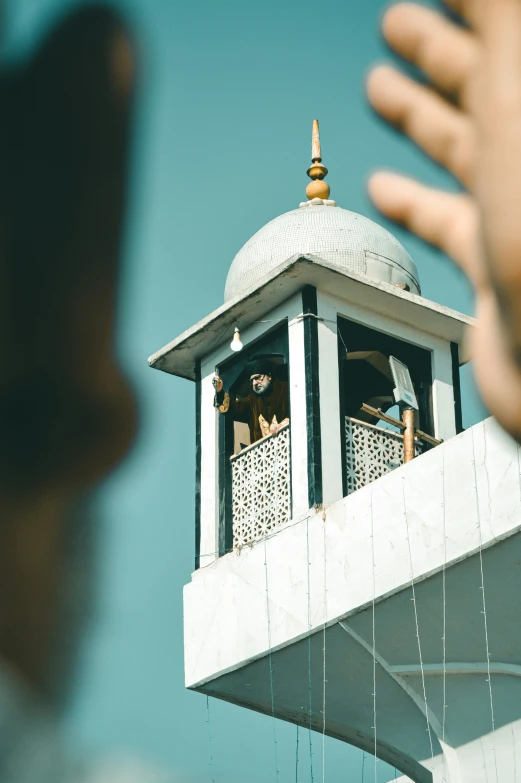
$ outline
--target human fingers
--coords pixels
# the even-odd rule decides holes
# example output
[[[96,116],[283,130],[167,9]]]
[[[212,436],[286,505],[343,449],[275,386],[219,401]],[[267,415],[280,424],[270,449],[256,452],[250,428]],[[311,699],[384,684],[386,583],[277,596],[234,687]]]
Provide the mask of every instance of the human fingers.
[[[438,247],[451,257],[465,273],[476,287],[482,283],[482,277],[478,239],[478,217],[476,204],[472,198],[465,194],[454,194],[430,188],[404,176],[388,172],[379,172],[371,176],[368,184],[369,194],[377,208],[383,213],[429,243]]]
[[[521,443],[521,372],[511,350],[509,336],[502,323],[501,307],[491,288],[486,288],[477,297],[476,309],[477,323],[471,334],[470,352],[472,356],[477,383],[485,403],[504,429]]]
[[[473,34],[450,21],[443,15],[428,8],[411,3],[400,3],[388,9],[383,19],[383,33],[387,42],[398,54],[419,67],[427,74],[437,88],[449,93],[463,94],[468,77],[473,72],[479,52],[479,45],[476,38]]]
[[[497,0],[444,0],[447,7],[458,15],[475,30],[479,30],[483,28],[484,20],[484,13],[485,7],[489,4],[495,4]]]
[[[429,88],[423,86],[389,66],[379,66],[370,73],[367,84],[368,97],[373,107],[387,120],[405,132],[428,154],[453,173],[467,186],[471,186],[474,172],[475,144],[473,127],[469,118]]]
[[[455,12],[473,28],[481,34],[486,34],[490,24],[492,22],[499,17],[513,13],[515,14],[519,4],[518,0],[444,0],[445,4],[453,11]]]
[[[496,0],[498,6],[493,8],[488,6],[486,12],[487,24],[483,34],[483,65],[480,83],[482,95],[480,116],[486,126],[496,129],[499,122],[518,122],[521,111],[521,3],[517,0]],[[485,103],[489,104],[485,109]]]

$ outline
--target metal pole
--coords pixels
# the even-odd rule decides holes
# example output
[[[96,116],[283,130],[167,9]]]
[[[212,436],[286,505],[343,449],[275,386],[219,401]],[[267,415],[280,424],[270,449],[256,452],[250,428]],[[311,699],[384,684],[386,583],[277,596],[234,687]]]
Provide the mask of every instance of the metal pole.
[[[404,464],[405,464],[413,460],[415,456],[415,439],[414,416],[414,409],[404,409],[402,413],[402,419],[405,426],[405,430],[403,434],[404,440]]]

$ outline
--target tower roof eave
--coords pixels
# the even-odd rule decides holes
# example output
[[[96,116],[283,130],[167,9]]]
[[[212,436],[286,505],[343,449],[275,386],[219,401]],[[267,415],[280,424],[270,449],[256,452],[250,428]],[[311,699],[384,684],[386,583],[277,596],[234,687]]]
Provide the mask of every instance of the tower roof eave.
[[[473,318],[387,283],[381,282],[353,272],[345,272],[315,256],[294,255],[255,283],[249,290],[230,300],[149,357],[148,363],[153,368],[194,381],[196,380],[196,363],[228,339],[227,328],[239,322],[243,330],[307,285],[311,285],[349,301],[359,303],[376,312],[385,312],[400,321],[415,326],[421,323],[421,330],[456,343],[464,348],[466,330],[476,323]],[[463,354],[461,358],[463,364],[470,359]]]

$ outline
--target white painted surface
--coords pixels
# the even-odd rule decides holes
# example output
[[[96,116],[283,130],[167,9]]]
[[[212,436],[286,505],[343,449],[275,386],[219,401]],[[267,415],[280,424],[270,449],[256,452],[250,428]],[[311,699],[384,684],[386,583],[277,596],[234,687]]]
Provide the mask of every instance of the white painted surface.
[[[397,596],[409,589],[412,578],[417,584],[453,564],[453,573],[481,548],[485,552],[521,529],[521,483],[519,449],[491,418],[328,508],[324,520],[321,511],[289,524],[272,537],[238,556],[231,553],[194,574],[192,583],[185,588],[185,661],[187,685],[194,688],[265,656],[268,650],[268,599],[272,652],[287,648],[323,626],[324,620],[332,630],[340,620],[349,629],[364,608],[389,596]],[[379,649],[374,649],[378,667],[398,684],[428,721],[444,752],[421,761],[433,774],[433,783],[521,783],[521,716],[493,729],[488,710],[487,659],[449,662],[444,675],[486,690],[479,719],[488,728],[469,743],[452,746],[450,731],[443,743],[442,715],[438,704],[425,705],[421,676],[413,647],[409,648],[410,659],[389,663]],[[520,666],[490,659],[490,669],[496,708],[500,707],[502,677],[512,683],[507,692],[519,682]],[[430,696],[433,682],[443,674],[440,665],[425,659],[425,676]],[[468,720],[468,706],[461,698],[451,700],[451,716],[460,711],[462,723]],[[351,634],[371,656],[371,647],[355,629]],[[349,668],[338,672],[339,682],[349,674]],[[266,566],[270,593],[266,596]],[[365,688],[369,694],[373,684],[368,681]],[[378,626],[377,639],[385,632]]]
[[[521,755],[521,721],[515,721],[457,749],[443,743],[443,753],[425,763],[431,770],[433,775],[433,783],[520,783],[521,777],[520,759]],[[410,783],[410,778],[404,776],[396,779],[396,783]]]
[[[341,296],[351,309],[361,305],[372,312],[409,326],[416,332],[419,324],[424,332],[459,344],[463,350],[466,330],[474,325],[474,319],[388,283],[375,281],[354,272],[343,273],[322,259],[312,256],[297,256],[290,258],[257,283],[248,291],[222,306],[148,358],[150,366],[195,381],[195,364],[198,357],[207,356],[220,345],[223,335],[237,323],[241,325],[241,333],[261,319],[271,317],[271,313],[300,292],[305,285],[313,285],[319,290],[334,297]],[[470,360],[466,356],[462,361]]]
[[[291,445],[291,470],[293,518],[297,518],[308,509],[307,440],[304,340],[302,313],[302,297],[299,293],[271,311],[266,319],[241,330],[241,340],[245,349],[279,324],[288,323]],[[201,566],[207,566],[216,558],[218,549],[219,521],[218,421],[221,414],[213,407],[214,393],[212,382],[216,366],[235,355],[230,348],[230,334],[203,360],[201,367],[202,380],[201,391],[201,537],[200,542]]]
[[[387,230],[364,216],[336,206],[324,206],[322,199],[319,203],[311,204],[304,210],[299,208],[278,216],[263,227],[247,241],[232,261],[226,281],[225,299],[228,300],[250,289],[255,283],[290,257],[296,254],[308,255],[312,254],[324,260],[341,271],[351,271],[381,281],[394,284],[405,283],[414,293],[419,294],[418,272],[415,264],[403,246]]]
[[[432,395],[435,432],[435,437],[441,440],[447,440],[456,434],[454,392],[452,374],[452,360],[450,344],[441,340],[432,341],[432,362],[433,384]]]
[[[306,396],[305,360],[304,337],[304,320],[298,316],[302,314],[302,300],[300,300],[299,314],[289,324],[289,371],[290,417],[291,439],[291,484],[293,512],[292,517],[297,518],[309,508],[308,491],[308,460]]]
[[[241,341],[245,349],[251,346],[253,342],[264,336],[267,332],[302,313],[302,296],[298,293],[270,308],[266,308],[262,320],[252,322],[245,316],[244,321],[240,319],[236,322],[240,329]],[[240,354],[232,352],[230,345],[233,329],[228,333],[220,333],[220,339],[216,340],[213,346],[204,356],[203,366],[209,371],[231,357],[237,358]]]
[[[321,440],[323,491],[323,502],[328,506],[342,498],[342,474],[337,333],[337,316],[346,317],[429,350],[432,354],[433,386],[433,408],[436,437],[445,440],[455,435],[455,417],[450,346],[447,341],[383,314],[375,312],[362,304],[357,305],[323,291],[318,291],[319,322],[318,326]],[[288,322],[289,359],[289,382],[291,413],[291,459],[293,518],[298,518],[309,509],[308,490],[307,432],[305,374],[304,323],[302,317],[302,299],[299,293],[269,313],[267,318],[241,330],[241,339],[246,348],[279,323]],[[211,382],[214,368],[232,355],[227,336],[225,341],[206,357],[202,365],[201,426],[202,448],[201,495],[201,553],[206,556],[200,563],[206,565],[213,560],[218,547],[218,469],[217,414],[212,404],[214,392]]]
[[[443,516],[445,510],[447,564],[462,559],[484,547],[518,530],[521,525],[518,448],[500,429],[493,419],[487,420],[328,508],[325,523],[320,512],[311,512],[308,518],[288,525],[266,542],[266,556],[269,573],[272,649],[287,644],[308,632],[307,563],[310,559],[310,602],[311,630],[317,629],[324,621],[324,566],[328,588],[327,623],[333,623],[369,604],[373,599],[371,513],[376,534],[374,542],[375,586],[378,599],[408,586],[411,578],[420,579],[439,570],[444,565]],[[229,554],[193,576],[193,582],[185,587],[185,665],[187,685],[191,687],[267,652],[265,634],[258,631],[267,624],[263,543],[239,555]],[[324,557],[324,524],[326,549]]]
[[[213,406],[214,390],[212,382],[214,375],[213,367],[209,373],[206,365],[203,370],[207,374],[201,378],[201,455],[200,520],[200,566],[205,567],[218,558],[218,459],[217,422],[215,410]]]
[[[245,347],[283,321],[288,320],[291,407],[293,519],[272,536],[250,549],[218,559],[218,482],[217,413],[213,407],[213,368],[231,355],[228,340],[216,346],[202,362],[201,417],[201,567],[185,590],[185,665],[187,686],[200,687],[264,657],[268,650],[268,610],[272,652],[289,647],[326,624],[333,630],[340,620],[348,626],[368,605],[407,590],[412,582],[427,579],[445,566],[460,562],[521,529],[521,500],[518,449],[491,419],[456,438],[450,348],[446,338],[399,320],[391,306],[388,313],[373,310],[370,299],[349,302],[330,291],[319,290],[319,359],[324,500],[327,512],[308,510],[304,332],[300,292],[270,311],[262,322],[240,328]],[[433,400],[436,434],[446,440],[445,444],[342,500],[341,450],[336,319],[339,314],[430,350],[433,358]],[[521,730],[515,721],[456,749],[441,741],[440,715],[432,709],[423,710],[421,688],[414,657],[389,664],[377,649],[374,658],[426,718],[439,743],[434,758],[421,760],[433,773],[433,783],[493,783],[497,765],[500,780],[515,780],[512,771]],[[445,676],[482,677],[489,672],[481,654],[479,661],[453,661]],[[519,681],[516,665],[491,660],[491,675]],[[438,663],[427,661],[426,678],[436,680]],[[270,591],[266,597],[266,575]]]
[[[320,291],[317,293],[318,315],[321,320],[318,321],[319,369],[322,473],[323,481],[323,504],[328,505],[340,499],[343,494],[342,465],[341,450],[342,445],[341,438],[339,383],[337,317],[335,309],[327,295]]]

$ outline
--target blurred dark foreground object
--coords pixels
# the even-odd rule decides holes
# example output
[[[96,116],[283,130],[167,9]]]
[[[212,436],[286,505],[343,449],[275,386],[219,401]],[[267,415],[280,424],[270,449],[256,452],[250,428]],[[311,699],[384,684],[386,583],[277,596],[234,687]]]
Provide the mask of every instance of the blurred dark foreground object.
[[[98,6],[78,11],[55,30],[28,64],[1,73],[2,120],[0,135],[0,657],[37,690],[43,687],[58,611],[65,557],[64,530],[69,511],[79,496],[118,463],[129,447],[137,424],[134,400],[114,358],[113,337],[117,275],[123,222],[133,80],[133,53],[126,30],[113,12]]]

